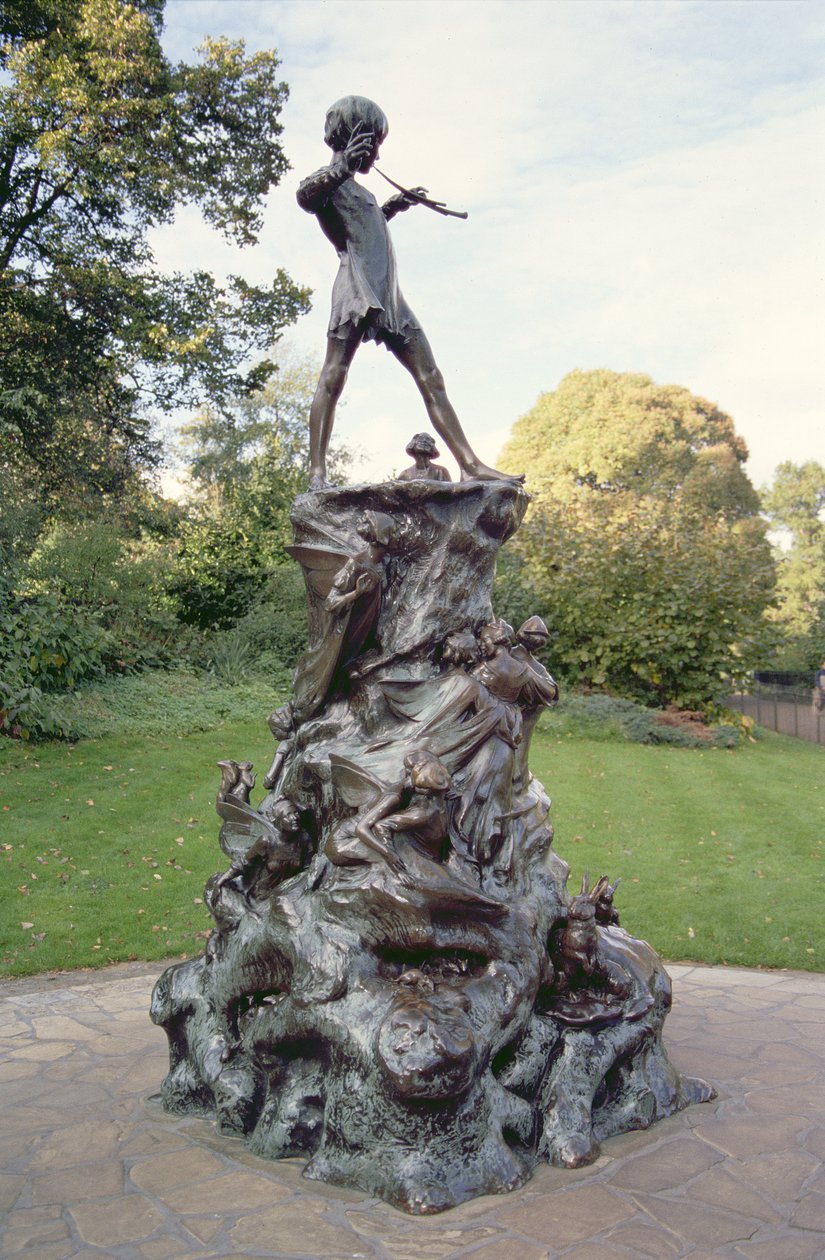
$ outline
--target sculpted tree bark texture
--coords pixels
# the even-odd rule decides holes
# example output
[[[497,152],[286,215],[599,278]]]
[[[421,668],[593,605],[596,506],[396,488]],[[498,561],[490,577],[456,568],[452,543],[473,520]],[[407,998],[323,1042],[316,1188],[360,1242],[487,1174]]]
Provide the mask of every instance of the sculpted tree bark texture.
[[[413,1214],[438,1212],[474,1196],[522,1185],[540,1159],[575,1168],[596,1158],[600,1141],[714,1096],[709,1085],[677,1075],[662,1046],[662,1025],[671,1002],[670,980],[654,951],[621,929],[606,876],[574,895],[567,890],[568,867],[554,851],[547,792],[528,770],[527,747],[540,709],[556,702],[557,686],[535,656],[547,634],[535,617],[516,632],[495,617],[490,601],[497,551],[519,526],[528,500],[517,484],[416,480],[308,493],[293,506],[294,557],[305,569],[311,646],[296,668],[293,700],[269,718],[279,746],[266,777],[267,796],[254,807],[250,763],[224,760],[217,805],[228,869],[210,878],[204,896],[216,924],[203,957],[171,966],[156,983],[151,1013],[170,1038],[170,1070],[160,1090],[170,1112],[214,1114],[222,1132],[245,1135],[251,1150],[266,1157],[305,1157],[304,1176],[366,1190]]]

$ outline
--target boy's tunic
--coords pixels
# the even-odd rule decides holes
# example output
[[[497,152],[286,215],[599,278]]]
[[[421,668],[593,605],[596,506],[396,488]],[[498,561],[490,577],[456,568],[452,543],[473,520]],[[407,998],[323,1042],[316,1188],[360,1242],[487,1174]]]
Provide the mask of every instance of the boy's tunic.
[[[404,338],[409,331],[421,327],[398,287],[395,257],[386,218],[374,195],[348,175],[344,178],[329,168],[323,168],[300,183],[296,198],[303,209],[316,215],[324,233],[335,247],[339,258],[339,270],[333,287],[331,316],[327,335],[347,339],[355,328],[363,327],[363,340],[385,341],[388,336]]]

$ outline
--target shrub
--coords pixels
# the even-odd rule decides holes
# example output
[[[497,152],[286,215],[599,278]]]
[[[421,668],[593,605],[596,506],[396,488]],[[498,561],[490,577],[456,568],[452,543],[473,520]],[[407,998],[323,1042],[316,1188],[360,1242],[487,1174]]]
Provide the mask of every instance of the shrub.
[[[70,731],[63,714],[61,701],[54,694],[71,690],[84,680],[102,677],[115,646],[111,637],[96,621],[62,605],[56,598],[45,596],[34,600],[16,601],[8,596],[0,607],[0,732],[25,739],[67,735]]]
[[[564,694],[559,706],[545,718],[545,724],[557,734],[571,734],[606,740],[616,739],[649,744],[665,744],[679,747],[730,748],[737,746],[740,739],[740,726],[726,723],[709,726],[701,719],[702,715],[675,710],[665,711],[648,709],[631,701],[604,694]]]
[[[287,685],[299,656],[306,646],[307,640],[306,598],[303,578],[297,566],[289,565],[276,568],[247,612],[232,627],[204,636],[193,661],[226,683],[240,683],[252,675],[267,677],[277,686]]]
[[[29,685],[15,685],[0,676],[0,733],[18,739],[33,740],[68,737],[72,734],[71,726],[60,703],[60,698],[47,696],[37,687]]]
[[[38,598],[51,593],[82,616],[93,617],[112,637],[112,668],[120,671],[154,667],[179,660],[188,643],[189,632],[178,623],[175,601],[164,590],[170,563],[168,543],[135,536],[121,513],[112,510],[100,516],[68,523],[54,522],[39,541],[20,578],[21,589]]]

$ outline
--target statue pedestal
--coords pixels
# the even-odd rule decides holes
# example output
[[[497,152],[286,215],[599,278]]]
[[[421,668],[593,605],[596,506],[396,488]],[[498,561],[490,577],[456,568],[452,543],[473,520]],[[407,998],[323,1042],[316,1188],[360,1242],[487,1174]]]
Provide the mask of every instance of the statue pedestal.
[[[680,1078],[666,1058],[660,1035],[670,1001],[670,982],[655,952],[620,929],[606,878],[575,896],[566,890],[567,866],[553,850],[548,796],[526,766],[529,739],[541,708],[555,702],[556,684],[532,653],[539,636],[525,625],[518,635],[495,619],[490,601],[497,551],[523,519],[527,495],[509,482],[408,482],[307,493],[294,504],[295,557],[305,570],[311,646],[296,668],[293,701],[269,721],[281,742],[267,778],[269,793],[257,808],[250,805],[251,766],[226,760],[217,804],[228,869],[208,882],[205,896],[216,925],[203,958],[169,967],[155,986],[151,1016],[170,1037],[170,1071],[161,1088],[169,1111],[213,1113],[222,1131],[246,1135],[251,1150],[268,1158],[303,1156],[307,1177],[363,1189],[412,1213],[436,1212],[477,1195],[514,1189],[541,1159],[575,1168],[596,1158],[600,1139],[659,1119],[712,1093],[705,1084]]]

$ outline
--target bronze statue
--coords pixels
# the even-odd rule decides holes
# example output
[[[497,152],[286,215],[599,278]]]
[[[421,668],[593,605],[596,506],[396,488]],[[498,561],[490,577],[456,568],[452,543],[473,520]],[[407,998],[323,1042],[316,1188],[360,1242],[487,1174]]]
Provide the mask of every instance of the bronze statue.
[[[269,791],[275,787],[294,748],[295,726],[295,717],[292,703],[290,702],[270,714],[267,723],[272,734],[279,742],[272,762],[263,780],[263,784]]]
[[[388,788],[368,772],[343,758],[334,756],[330,758],[334,783],[347,803],[365,806],[360,813],[344,822],[328,840],[324,852],[332,863],[342,866],[372,863],[377,859],[388,865],[405,887],[413,888],[407,864],[397,850],[396,835],[401,835],[430,861],[442,861],[447,853],[448,827],[444,797],[451,786],[450,776],[438,759],[426,749],[414,749],[404,757],[404,776],[398,783]]]
[[[517,752],[516,776],[519,782],[525,781],[529,774],[529,752],[533,734],[542,710],[546,707],[554,705],[558,701],[559,688],[547,669],[533,654],[545,648],[549,635],[545,623],[539,616],[533,615],[525,621],[516,634],[516,643],[512,650],[513,659],[528,665],[545,685],[541,700],[537,703],[530,701],[521,701],[522,715],[522,738]]]
[[[456,826],[473,861],[489,865],[508,841],[517,750],[523,739],[521,704],[538,709],[555,702],[558,689],[548,674],[544,679],[532,666],[511,654],[512,637],[509,628],[500,620],[482,627],[476,640],[466,634],[450,636],[443,646],[442,660],[458,666],[423,682],[386,681],[382,688],[389,706],[399,715],[419,724],[419,734],[452,771],[460,801],[456,811]],[[461,667],[462,663],[473,664],[468,673]]]
[[[406,447],[406,453],[412,456],[415,461],[414,465],[404,470],[398,474],[398,480],[430,480],[440,482],[450,482],[451,478],[446,468],[431,462],[440,456],[435,443],[431,435],[427,433],[419,433],[414,435]]]
[[[324,142],[334,151],[330,163],[301,182],[297,195],[300,207],[316,216],[323,231],[338,253],[339,269],[333,290],[325,360],[310,411],[310,487],[317,490],[326,486],[326,455],[334,424],[335,412],[355,353],[363,340],[381,342],[411,374],[420,392],[433,427],[459,464],[463,478],[514,480],[483,463],[472,450],[451,403],[426,336],[399,289],[393,248],[387,227],[388,220],[422,201],[427,191],[419,188],[396,194],[380,207],[374,195],[355,181],[354,175],[371,171],[388,131],[387,118],[375,102],[361,96],[347,96],[332,104],[326,115]]]
[[[285,880],[299,872],[306,864],[307,855],[306,838],[301,829],[300,815],[292,801],[282,797],[269,811],[267,817],[270,827],[261,827],[261,832],[249,847],[235,854],[231,867],[217,878],[215,890],[233,882],[248,901],[254,895],[260,899]]]
[[[269,795],[254,805],[252,764],[224,759],[216,805],[228,868],[208,879],[203,897],[215,925],[202,955],[167,967],[153,991],[152,1017],[169,1036],[169,1071],[161,1086],[162,1105],[171,1112],[215,1115],[220,1130],[243,1137],[257,1156],[302,1158],[305,1177],[357,1188],[413,1213],[436,1213],[477,1195],[506,1192],[523,1183],[541,1159],[568,1168],[592,1162],[605,1138],[650,1124],[714,1093],[709,1086],[675,1071],[661,1041],[672,992],[664,965],[650,947],[621,929],[608,876],[570,891],[567,865],[555,851],[549,797],[528,767],[529,742],[541,710],[555,703],[559,689],[541,659],[550,637],[540,616],[529,617],[517,632],[494,614],[491,602],[497,555],[523,519],[527,495],[514,481],[470,479],[449,485],[433,480],[425,448],[426,476],[308,493],[293,504],[294,557],[302,566],[308,593],[309,647],[296,666],[292,698],[269,717],[279,747],[264,780]],[[330,132],[344,213],[318,214],[329,227],[368,224],[356,245],[375,243],[377,207],[362,198],[348,172],[378,147],[356,129],[364,110],[330,112],[344,130]],[[402,360],[422,365],[426,343],[391,280],[381,302],[330,335],[340,365],[365,333],[388,341]],[[343,249],[339,304],[362,292],[351,270],[359,255]],[[323,458],[316,411],[314,459]]]
[[[350,555],[325,547],[294,546],[286,548],[304,569],[310,607],[311,640],[309,648],[295,668],[293,715],[299,723],[320,709],[337,675],[362,653],[376,625],[380,609],[384,573],[383,562],[393,536],[394,520],[384,513],[368,510],[358,519],[357,532],[365,545]]]

